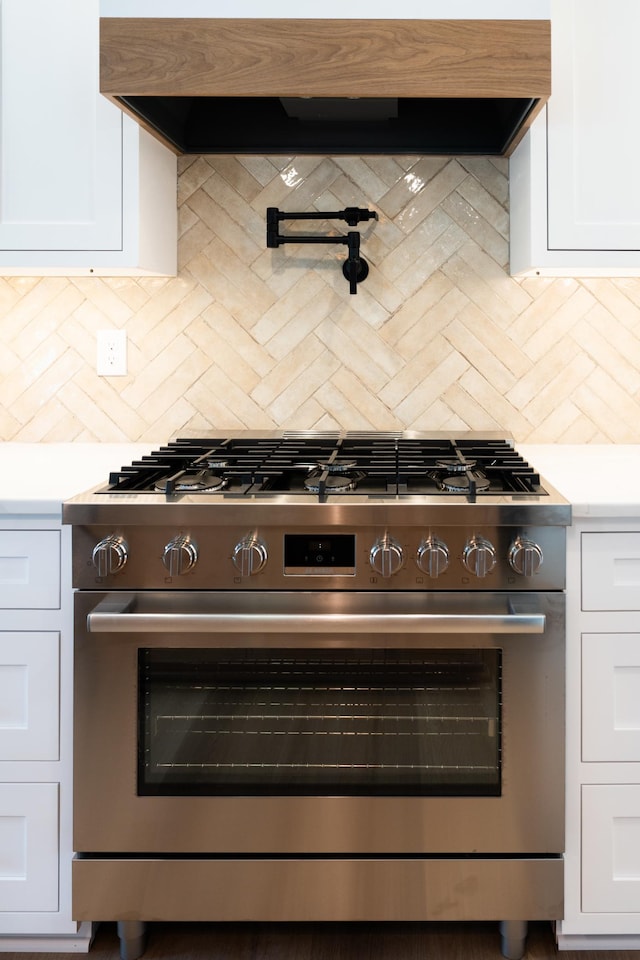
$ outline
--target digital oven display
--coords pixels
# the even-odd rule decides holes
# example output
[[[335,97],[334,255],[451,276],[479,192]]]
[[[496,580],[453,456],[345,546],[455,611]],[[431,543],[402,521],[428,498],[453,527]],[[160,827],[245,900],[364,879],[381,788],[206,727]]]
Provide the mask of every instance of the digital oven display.
[[[355,575],[355,534],[333,534],[329,536],[300,534],[284,534],[284,568],[285,575],[297,576],[304,575],[332,575],[351,576]]]

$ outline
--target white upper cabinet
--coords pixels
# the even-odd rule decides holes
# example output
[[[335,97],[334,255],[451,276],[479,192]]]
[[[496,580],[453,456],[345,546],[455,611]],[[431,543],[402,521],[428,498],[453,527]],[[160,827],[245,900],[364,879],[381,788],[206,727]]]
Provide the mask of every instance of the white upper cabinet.
[[[640,152],[640,127],[636,118],[636,101],[640,93],[640,62],[637,56],[637,39],[640,34],[640,4],[635,0],[610,0],[605,6],[598,0],[552,0],[552,94],[547,106],[510,160],[511,220],[511,274],[569,276],[640,275],[640,181],[637,174],[637,159]]]
[[[98,93],[99,0],[2,0],[0,11],[0,275],[61,273],[74,275],[169,274],[176,273],[176,158]]]

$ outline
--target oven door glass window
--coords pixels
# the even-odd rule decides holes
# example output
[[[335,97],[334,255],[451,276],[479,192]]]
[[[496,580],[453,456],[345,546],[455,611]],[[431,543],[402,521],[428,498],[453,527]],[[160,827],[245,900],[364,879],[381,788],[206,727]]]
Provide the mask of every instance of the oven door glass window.
[[[295,652],[285,651],[174,649],[151,649],[139,651],[138,791],[140,795],[501,795],[501,651],[473,649],[385,652],[379,650]]]

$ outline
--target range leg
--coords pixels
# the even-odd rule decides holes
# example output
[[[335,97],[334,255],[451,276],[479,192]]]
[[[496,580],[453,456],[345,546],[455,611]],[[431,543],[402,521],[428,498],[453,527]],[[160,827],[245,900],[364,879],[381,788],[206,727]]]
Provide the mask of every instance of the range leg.
[[[146,923],[141,921],[122,921],[117,923],[117,932],[120,943],[120,954],[121,960],[137,960],[144,953],[146,946]]]
[[[521,960],[525,952],[528,927],[528,921],[500,921],[501,945],[501,951],[503,956],[509,960]]]

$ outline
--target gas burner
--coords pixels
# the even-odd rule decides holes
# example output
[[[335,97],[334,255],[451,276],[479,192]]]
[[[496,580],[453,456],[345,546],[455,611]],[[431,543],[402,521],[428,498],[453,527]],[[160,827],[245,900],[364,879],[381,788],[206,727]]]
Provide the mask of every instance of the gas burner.
[[[304,484],[305,489],[316,494],[341,494],[349,492],[355,489],[359,481],[366,475],[361,472],[349,473],[332,473],[324,469],[322,472],[314,471],[305,479]]]
[[[176,492],[192,492],[213,491],[223,489],[227,484],[226,479],[205,468],[195,473],[186,473],[180,474],[176,477],[162,478],[155,483],[154,487],[157,492],[169,493]]]
[[[323,461],[317,461],[317,468],[322,471],[326,471],[332,475],[340,475],[349,473],[355,470],[358,462],[354,460],[338,459]]]
[[[446,474],[464,474],[468,470],[473,470],[476,466],[477,461],[464,459],[450,458],[438,458],[436,461],[436,468],[446,472]]]
[[[472,483],[468,475],[458,472],[449,475],[437,477],[437,483],[441,489],[448,492],[466,494],[472,492],[484,491],[490,488],[490,481],[485,477],[474,475]]]

